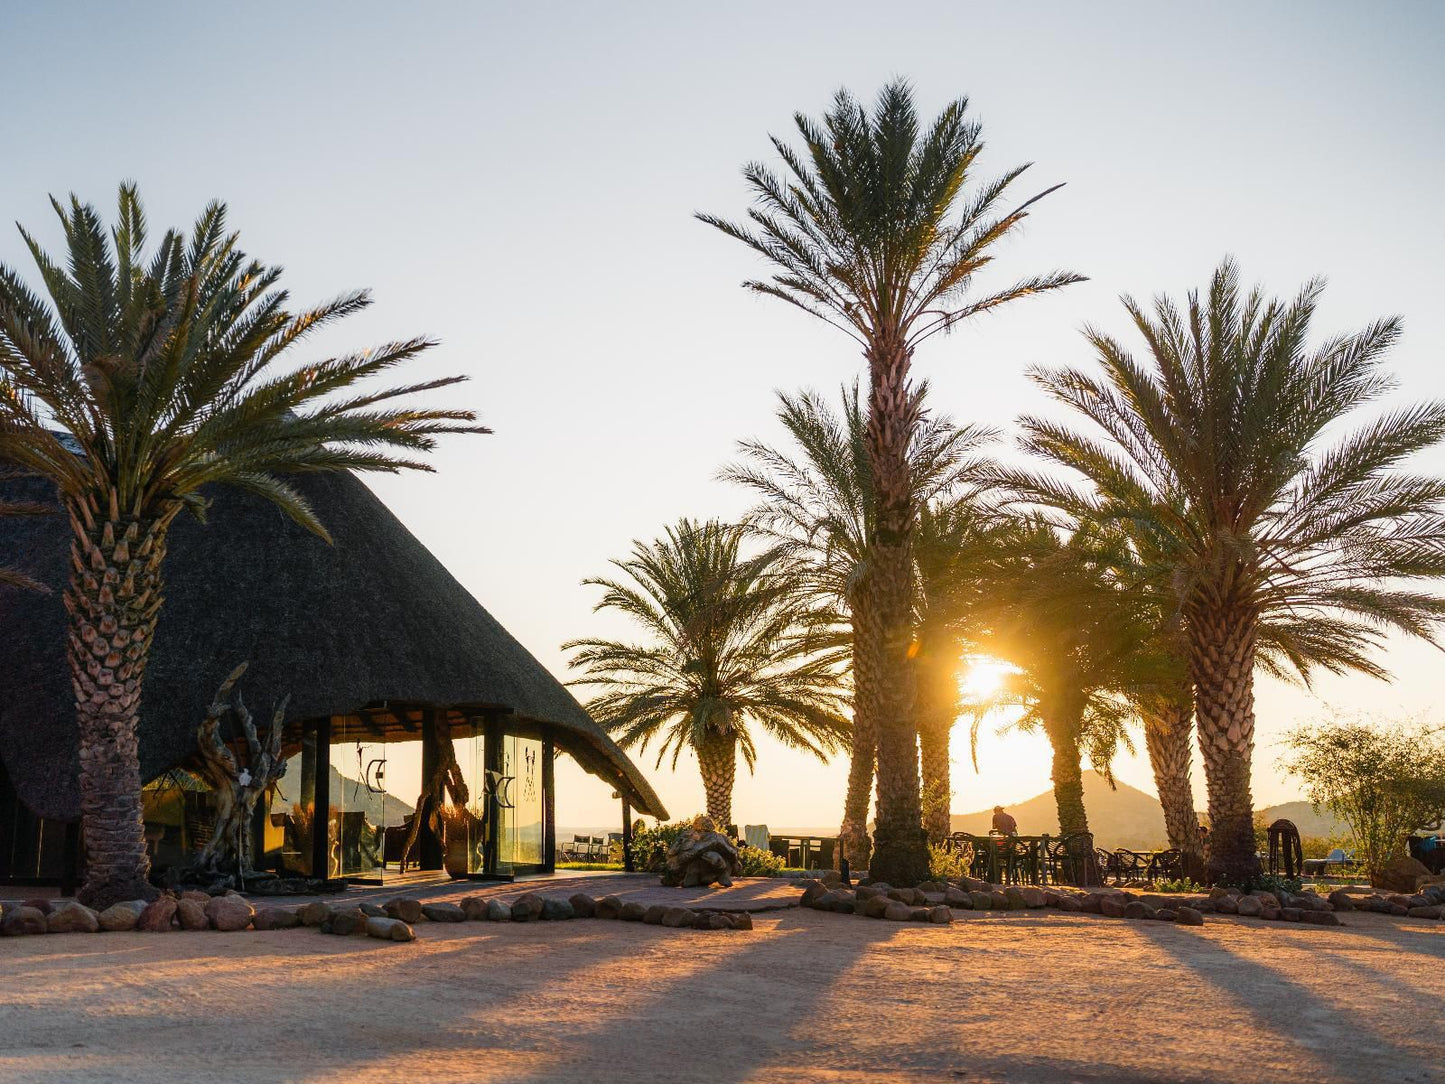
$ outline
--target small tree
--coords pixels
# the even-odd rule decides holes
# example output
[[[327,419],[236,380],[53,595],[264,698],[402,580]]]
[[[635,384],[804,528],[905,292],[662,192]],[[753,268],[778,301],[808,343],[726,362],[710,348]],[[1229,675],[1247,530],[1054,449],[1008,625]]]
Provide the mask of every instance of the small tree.
[[[1445,813],[1445,730],[1398,721],[1380,727],[1360,719],[1299,728],[1287,735],[1288,754],[1279,761],[1285,770],[1301,779],[1315,808],[1327,806],[1347,822],[1361,861],[1374,884],[1388,860],[1403,853],[1402,840],[1413,829],[1438,822]]]

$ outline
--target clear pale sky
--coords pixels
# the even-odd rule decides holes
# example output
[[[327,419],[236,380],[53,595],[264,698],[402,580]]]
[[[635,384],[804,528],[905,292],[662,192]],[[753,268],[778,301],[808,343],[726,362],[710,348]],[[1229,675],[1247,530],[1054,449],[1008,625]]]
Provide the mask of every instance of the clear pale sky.
[[[443,340],[417,374],[470,373],[452,398],[478,408],[497,435],[446,443],[431,475],[372,480],[373,487],[464,584],[558,676],[567,675],[560,643],[578,635],[625,632],[578,582],[677,516],[733,516],[748,502],[713,477],[740,437],[773,435],[774,389],[833,388],[861,367],[850,342],[802,314],[737,288],[759,268],[744,248],[692,220],[694,209],[740,215],[747,203],[738,168],[769,151],[768,133],[790,135],[793,110],[817,114],[843,84],[868,97],[891,75],[910,77],[926,114],[965,93],[985,127],[984,174],[1033,160],[1020,194],[1065,181],[1007,250],[997,275],[1068,266],[1092,281],[938,338],[918,358],[940,412],[999,425],[1042,404],[1021,373],[1029,363],[1089,363],[1078,329],[1085,320],[1125,333],[1117,294],[1182,293],[1233,252],[1247,277],[1285,294],[1315,273],[1329,276],[1317,337],[1400,312],[1407,335],[1391,359],[1406,398],[1445,396],[1441,176],[1445,174],[1445,8],[1433,3],[1183,4],[637,4],[329,3],[24,5],[0,2],[1,214],[58,241],[46,194],[74,191],[110,212],[118,180],[138,180],[155,229],[189,222],[211,196],[228,200],[249,252],[288,267],[287,284],[301,301],[369,285],[378,304],[317,344],[335,350],[425,331]],[[1356,678],[1320,681],[1312,692],[1261,682],[1254,796],[1260,805],[1297,796],[1275,767],[1280,733],[1330,707],[1429,710],[1444,660],[1434,648],[1406,643],[1389,651],[1395,685]],[[738,776],[737,818],[793,827],[837,824],[846,771],[765,746],[756,777]],[[956,741],[955,811],[1021,799],[1048,788],[1048,755],[1042,740],[988,737],[976,776]],[[611,823],[617,806],[569,766],[560,774],[559,819],[565,824]],[[650,774],[676,816],[703,805],[693,762]],[[1119,761],[1120,778],[1153,791],[1143,756]],[[18,235],[0,230],[0,260],[29,269]]]

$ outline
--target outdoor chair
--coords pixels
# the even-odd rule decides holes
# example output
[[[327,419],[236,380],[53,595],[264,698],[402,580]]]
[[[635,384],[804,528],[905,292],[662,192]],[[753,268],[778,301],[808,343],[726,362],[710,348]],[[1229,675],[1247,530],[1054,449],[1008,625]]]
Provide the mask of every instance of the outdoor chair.
[[[1117,864],[1117,875],[1120,882],[1143,881],[1148,880],[1149,866],[1149,860],[1143,855],[1127,849],[1120,848],[1115,850],[1115,857]]]
[[[1157,853],[1150,859],[1147,877],[1148,881],[1177,881],[1183,876],[1183,852],[1178,849],[1167,849]]]
[[[1121,878],[1119,865],[1117,856],[1113,853],[1101,848],[1096,848],[1095,855],[1100,872],[1101,879],[1106,883],[1110,881],[1118,882]]]
[[[760,850],[768,850],[770,837],[767,825],[745,825],[743,831],[744,841],[747,846]]]
[[[1085,887],[1098,884],[1101,878],[1095,854],[1094,839],[1091,833],[1079,832],[1049,841],[1045,858],[1046,869],[1049,882],[1055,884],[1065,884]]]

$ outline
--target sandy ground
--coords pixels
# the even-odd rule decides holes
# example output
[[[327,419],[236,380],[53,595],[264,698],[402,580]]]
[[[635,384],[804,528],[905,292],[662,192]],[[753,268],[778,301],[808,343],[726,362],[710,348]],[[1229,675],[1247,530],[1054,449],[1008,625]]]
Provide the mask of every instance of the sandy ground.
[[[1046,912],[962,916],[952,927],[930,927],[794,910],[759,915],[754,931],[700,933],[613,922],[421,925],[413,945],[329,937],[310,931],[78,935],[0,939],[0,1080],[32,1082],[199,1080],[250,1081],[911,1081],[945,1080],[1444,1081],[1445,926],[1352,914],[1348,930],[1216,918],[1200,929]]]

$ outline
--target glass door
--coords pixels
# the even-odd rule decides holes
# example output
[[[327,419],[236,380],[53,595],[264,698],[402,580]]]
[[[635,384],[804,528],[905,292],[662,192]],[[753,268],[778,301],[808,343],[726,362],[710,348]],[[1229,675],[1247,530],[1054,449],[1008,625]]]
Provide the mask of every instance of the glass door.
[[[331,783],[331,855],[332,875],[380,884],[383,875],[385,840],[389,817],[387,786],[387,746],[381,735],[354,717],[346,717],[333,733]]]

